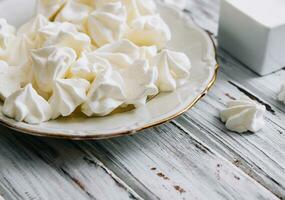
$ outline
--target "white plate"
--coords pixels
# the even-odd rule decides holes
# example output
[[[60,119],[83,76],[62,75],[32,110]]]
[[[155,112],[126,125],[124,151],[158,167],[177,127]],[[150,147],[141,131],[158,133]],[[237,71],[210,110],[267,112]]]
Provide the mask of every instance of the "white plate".
[[[89,118],[77,117],[54,120],[38,125],[31,125],[13,120],[6,117],[0,112],[0,120],[2,124],[20,132],[39,136],[72,139],[101,139],[133,134],[139,131],[168,121],[176,117],[185,112],[189,109],[206,94],[214,82],[216,78],[218,66],[216,59],[215,47],[209,35],[204,31],[199,28],[184,14],[180,11],[176,9],[160,3],[159,8],[159,12],[170,27],[173,35],[172,40],[168,46],[171,49],[181,51],[185,53],[190,57],[193,66],[191,72],[191,80],[188,84],[174,92],[170,93],[162,93],[150,101],[145,107],[127,112],[100,118]],[[13,17],[15,13],[9,18],[9,10],[7,8],[3,9],[5,2],[16,2],[17,0],[2,0],[0,3],[0,16],[6,16],[9,20],[11,17],[11,22],[17,25],[20,23]],[[17,1],[22,5],[22,0]],[[8,7],[12,5],[11,3],[8,3]],[[2,108],[2,104],[0,104],[0,111]],[[28,0],[24,2],[28,3]],[[27,16],[31,15],[27,13]],[[31,2],[35,1],[29,0]],[[3,12],[5,10],[8,12]]]

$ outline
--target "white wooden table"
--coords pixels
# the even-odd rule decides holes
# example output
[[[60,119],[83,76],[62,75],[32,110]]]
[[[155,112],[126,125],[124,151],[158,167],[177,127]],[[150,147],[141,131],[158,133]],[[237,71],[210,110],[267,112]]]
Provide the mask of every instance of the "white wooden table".
[[[218,50],[221,67],[218,80],[209,94],[192,109],[187,113],[173,121],[155,128],[147,130],[133,136],[100,141],[89,141],[81,142],[46,139],[22,135],[0,126],[0,194],[7,200],[13,199],[26,200],[49,199],[53,200],[118,199],[224,199],[285,199],[285,106],[276,100],[280,83],[285,79],[285,70],[280,71],[265,77],[259,77],[222,50]],[[237,134],[227,131],[219,119],[219,109],[223,108],[228,100],[240,97],[242,94],[256,99],[267,106],[266,121],[266,127],[261,131],[255,134]],[[190,0],[186,12],[192,16],[195,22],[216,36],[218,23],[219,0]]]

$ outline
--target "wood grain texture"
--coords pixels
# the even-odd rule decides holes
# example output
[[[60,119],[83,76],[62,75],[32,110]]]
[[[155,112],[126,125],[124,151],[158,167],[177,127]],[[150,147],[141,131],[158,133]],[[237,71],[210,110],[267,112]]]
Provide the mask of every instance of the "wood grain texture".
[[[76,142],[38,138],[19,134],[0,126],[0,194],[7,200],[22,199],[26,200],[43,199],[77,199],[178,199],[270,199],[285,198],[285,106],[276,100],[280,82],[285,79],[285,70],[260,78],[222,50],[218,50],[221,64],[221,72],[213,90],[189,112],[175,120],[164,125],[144,131],[136,135],[109,140],[97,141]],[[227,131],[219,119],[219,109],[223,108],[228,100],[242,96],[246,95],[259,101],[267,106],[266,121],[266,127],[260,132],[256,134],[246,134],[240,135]],[[216,35],[218,24],[219,0],[190,0],[186,11],[200,26]]]

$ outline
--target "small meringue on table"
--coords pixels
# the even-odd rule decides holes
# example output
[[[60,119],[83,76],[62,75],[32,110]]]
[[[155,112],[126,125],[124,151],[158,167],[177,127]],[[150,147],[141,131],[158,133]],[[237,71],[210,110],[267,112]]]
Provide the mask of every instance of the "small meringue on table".
[[[160,91],[165,92],[173,91],[184,84],[189,80],[190,75],[191,63],[188,57],[183,53],[167,50],[162,50],[159,54],[154,57],[151,62],[151,65],[158,68],[158,79],[157,84],[160,90]]]
[[[87,25],[87,29],[89,34],[94,42],[99,46],[100,46],[117,41],[123,38],[127,30],[127,26],[126,22],[127,18],[126,8],[122,3],[118,2],[116,3],[109,3],[99,8],[91,13],[88,19]]]
[[[24,121],[25,122],[31,124],[39,124],[46,121],[51,120],[52,110],[48,102],[38,94],[31,84],[28,84],[27,86],[23,88],[18,90],[11,95],[5,100],[4,105],[2,110],[3,114],[20,122]]]
[[[38,87],[42,92],[51,93],[53,88],[53,82],[58,79],[65,78],[70,67],[76,59],[76,53],[73,49],[66,47],[56,47],[52,46],[50,47],[46,47],[35,50],[32,50],[31,55],[33,63],[32,67],[35,81]]]
[[[56,80],[54,84],[53,93],[49,101],[50,104],[53,109],[52,119],[56,119],[60,116],[64,116],[65,117],[70,115],[74,112],[77,107],[86,101],[87,97],[86,95],[88,90],[90,86],[89,82],[83,79],[58,79],[60,80]]]
[[[248,98],[242,98],[239,100],[235,100],[228,102],[227,107],[227,108],[221,111],[220,116],[222,121],[226,123],[227,130],[228,129],[239,133],[243,133],[248,131],[255,132],[256,132],[263,128],[264,124],[265,124],[264,119],[264,115],[266,110],[265,106],[262,105]]]

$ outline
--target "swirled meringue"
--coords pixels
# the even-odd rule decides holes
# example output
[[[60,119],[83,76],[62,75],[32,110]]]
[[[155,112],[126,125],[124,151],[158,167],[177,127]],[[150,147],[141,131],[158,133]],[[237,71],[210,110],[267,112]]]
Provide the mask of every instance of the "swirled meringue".
[[[15,28],[7,23],[6,19],[0,18],[0,59],[7,60],[7,58],[11,52],[11,49],[12,43],[15,39]]]
[[[159,91],[156,85],[155,84],[157,80],[158,76],[158,73],[157,68],[152,68],[150,67],[148,62],[143,60],[138,60],[128,67],[128,68],[120,70],[120,73],[124,82],[124,89],[126,97],[124,104],[129,105],[134,105],[135,107],[139,107],[145,105],[148,97],[156,95]]]
[[[87,19],[89,15],[92,10],[93,9],[85,4],[84,4],[74,1],[70,1],[66,3],[64,7],[55,18],[55,21],[64,22],[69,22],[75,25],[79,31],[81,31],[85,32],[86,30],[86,25]]]
[[[174,90],[186,83],[189,79],[190,75],[191,63],[189,59],[185,54],[168,50],[163,50],[156,56],[155,56],[151,62],[151,65],[157,67],[158,69],[158,75],[159,73],[157,84],[160,90],[160,91],[165,92],[173,91]]]
[[[139,52],[140,50],[140,59],[142,60],[146,60],[150,61],[151,60],[157,55],[158,49],[156,46],[141,46]]]
[[[70,48],[66,47],[56,47],[52,46],[50,47],[46,47],[35,50],[32,50],[31,55],[32,55],[33,65],[34,78],[39,89],[44,92],[48,93],[52,92],[53,86],[54,81],[61,78],[65,78],[69,68],[76,59],[76,54],[74,50]]]
[[[119,107],[125,102],[126,96],[124,92],[124,82],[121,76],[118,72],[111,70],[107,70],[99,74],[92,84],[87,95],[87,101],[82,105],[81,109],[84,114],[90,117],[93,116],[106,116]]]
[[[53,19],[57,14],[64,6],[67,1],[68,0],[38,0],[37,9],[37,13],[41,14],[50,19]]]
[[[145,52],[140,52],[140,49],[136,45],[129,41],[124,39],[113,43],[107,44],[95,50],[94,53],[98,56],[107,60],[111,64],[113,68],[125,68],[131,65],[136,60],[140,58],[140,53],[144,53]]]
[[[279,92],[278,100],[284,102],[285,104],[285,85],[284,83],[281,87],[280,94]]]
[[[48,25],[50,23],[47,18],[46,18],[42,15],[37,15],[37,16],[25,24],[20,27],[17,33],[17,36],[20,37],[24,35],[25,36],[27,41],[30,45],[29,48],[38,48],[42,45],[43,41],[43,40],[39,34],[39,30],[44,27]]]
[[[84,50],[88,50],[91,49],[91,41],[87,34],[76,32],[59,32],[59,33],[57,36],[49,38],[44,44],[43,46],[46,47],[50,46],[65,47],[69,47],[76,51],[77,55],[80,55]]]
[[[155,13],[156,9],[156,5],[153,0],[97,0],[96,3],[96,7],[99,8],[103,6],[108,3],[121,2],[125,7],[126,5],[128,20],[129,23],[133,21],[135,19],[141,16],[150,15],[156,14]]]
[[[89,34],[95,43],[99,46],[101,46],[105,44],[114,42],[120,40],[124,35],[127,29],[127,25],[126,23],[127,17],[126,8],[119,2],[115,3],[111,3],[107,4],[91,13],[88,19],[87,26],[87,27]]]
[[[220,112],[221,121],[226,122],[226,126],[229,130],[234,131],[239,133],[248,132],[246,131],[256,132],[263,128],[264,124],[264,115],[266,110],[265,106],[262,105],[250,99],[246,98],[242,98],[239,100],[235,100],[228,102],[227,107],[227,108]]]
[[[165,47],[167,42],[170,41],[171,37],[171,33],[169,27],[159,15],[152,15],[150,16],[143,16],[136,19],[130,24],[130,29],[128,32],[126,37],[131,41],[140,46],[150,46],[155,45],[161,48]]]
[[[93,52],[89,53],[90,52],[84,52],[86,53],[82,53],[81,57],[72,65],[70,69],[69,76],[72,78],[82,78],[91,82],[94,80],[98,73],[99,74],[107,70],[111,69],[111,65],[110,64],[107,60],[102,58],[98,56]]]
[[[53,90],[53,94],[49,100],[50,105],[53,109],[52,119],[56,119],[60,116],[64,116],[65,117],[70,115],[74,112],[77,107],[86,101],[87,97],[86,95],[88,90],[90,86],[89,82],[83,79],[58,79],[60,80],[56,80],[54,86]]]
[[[27,86],[23,88],[18,90],[12,94],[5,100],[4,105],[2,110],[3,114],[20,122],[23,121],[32,124],[37,124],[50,120],[52,112],[52,110],[49,104],[45,99],[38,95],[34,88],[33,88],[31,84],[28,84]]]
[[[0,61],[0,100],[4,100],[9,96],[16,91],[21,88],[22,85],[25,81],[26,75],[22,67],[18,67],[10,66],[5,62],[4,61]]]

